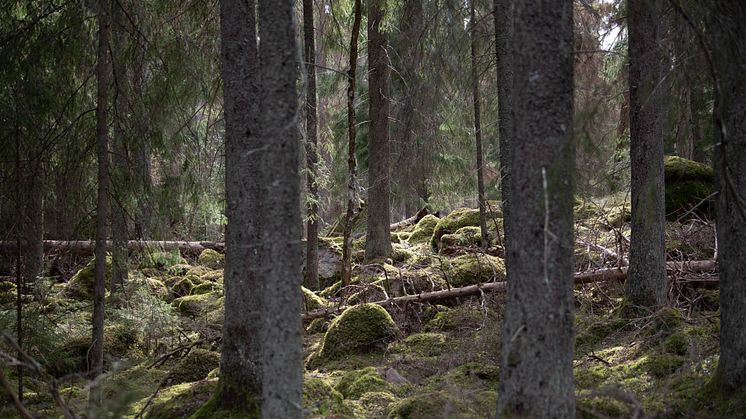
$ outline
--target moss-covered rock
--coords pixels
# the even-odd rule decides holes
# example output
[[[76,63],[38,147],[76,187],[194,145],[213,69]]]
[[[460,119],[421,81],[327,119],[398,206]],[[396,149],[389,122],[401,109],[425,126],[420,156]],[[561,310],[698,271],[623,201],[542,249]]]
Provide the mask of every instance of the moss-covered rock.
[[[459,287],[487,282],[500,281],[504,281],[506,277],[505,266],[502,259],[489,255],[477,253],[472,253],[459,256],[450,261],[451,268],[448,274],[448,281],[452,287]]]
[[[193,287],[191,291],[191,295],[207,294],[213,292],[222,292],[223,288],[222,284],[207,281]]]
[[[205,266],[203,266],[197,265],[199,266],[194,266],[188,269],[182,276],[187,277],[194,277],[201,278],[202,276],[215,271]]]
[[[306,328],[306,333],[309,335],[324,333],[328,330],[329,324],[329,320],[322,318],[317,318],[312,321]]]
[[[177,298],[190,295],[195,286],[195,282],[193,280],[197,277],[186,277],[176,280],[170,287],[170,293],[173,298]]]
[[[432,214],[428,214],[418,221],[418,222],[408,238],[409,243],[413,244],[426,243],[430,240],[437,224],[440,219]]]
[[[453,418],[462,418],[473,417],[473,413],[469,411],[468,407],[465,401],[452,397],[447,391],[435,391],[437,392],[423,393],[409,397],[394,404],[388,416],[389,419],[427,419],[444,417]]]
[[[8,281],[0,281],[0,307],[4,307],[9,306],[15,303],[17,295],[17,289],[15,283]]]
[[[388,388],[388,384],[381,376],[374,367],[368,367],[363,369],[350,371],[346,372],[339,381],[335,388],[338,391],[347,399],[358,399],[365,393],[375,391],[383,391]]]
[[[221,269],[215,270],[209,271],[205,273],[200,276],[201,281],[206,282],[211,282],[224,283],[224,271]]]
[[[458,229],[452,234],[444,234],[438,243],[439,251],[449,247],[459,246],[466,247],[470,247],[479,246],[481,242],[481,228],[477,226],[467,226]]]
[[[139,266],[141,268],[169,269],[174,266],[187,264],[187,262],[181,255],[178,249],[171,251],[148,251],[144,253],[140,261]]]
[[[84,300],[91,300],[93,293],[94,280],[95,262],[95,258],[92,258],[89,262],[74,275],[67,283],[64,290],[64,295],[69,298]],[[106,289],[109,290],[109,283],[111,276],[111,256],[107,256],[106,260],[105,279]]]
[[[442,307],[426,325],[425,330],[430,331],[446,331],[475,328],[479,327],[482,323],[484,318],[484,314],[479,307],[472,305],[461,305],[450,309]]]
[[[197,348],[189,351],[189,353],[178,362],[171,370],[169,374],[169,378],[172,384],[177,384],[197,381],[205,379],[212,370],[219,367],[220,361],[220,353],[198,348]]]
[[[305,375],[303,385],[303,397],[304,417],[346,417],[352,413],[350,409],[345,405],[343,397],[341,393],[335,389],[328,378],[316,376]]]
[[[365,393],[359,398],[360,404],[365,411],[365,417],[386,417],[389,407],[399,399],[391,393],[386,391],[374,391],[372,392]]]
[[[174,276],[184,276],[192,267],[191,265],[184,263],[182,264],[177,264],[169,267],[166,271],[169,275]]]
[[[666,214],[669,219],[676,219],[709,197],[714,192],[714,170],[706,165],[676,156],[667,156],[664,158]],[[712,217],[713,213],[713,200],[711,198],[697,209],[697,214]]]
[[[312,311],[326,307],[329,305],[329,302],[312,291],[304,287],[301,287],[303,299],[304,309],[307,311]]]
[[[127,286],[128,290],[132,290],[143,289],[147,290],[151,294],[162,299],[167,297],[169,293],[168,287],[160,280],[155,278],[147,277],[143,277],[139,278],[132,278],[128,281]]]
[[[204,380],[202,381],[192,382],[175,385],[164,389],[158,392],[145,416],[148,419],[161,419],[188,418],[210,399],[217,387],[217,380]]]
[[[343,357],[349,354],[362,353],[384,349],[388,343],[395,339],[398,331],[396,325],[387,311],[378,305],[370,304],[363,304],[346,309],[339,317],[334,319],[325,335],[319,354],[320,360],[328,360]]]
[[[192,317],[196,317],[215,310],[219,309],[222,304],[222,300],[219,295],[213,292],[208,293],[192,295],[177,298],[173,300],[172,304],[177,311],[183,315]]]
[[[397,352],[429,357],[441,355],[447,348],[445,333],[425,332],[423,333],[416,333],[409,336],[402,340],[391,345],[389,349],[393,352]]]
[[[211,249],[204,249],[200,254],[198,258],[198,263],[203,266],[207,267],[211,269],[219,269],[223,268],[225,260],[225,255],[220,253],[215,250]]]
[[[472,226],[479,227],[479,209],[461,208],[452,212],[445,217],[441,218],[436,225],[431,238],[431,244],[433,248],[438,248],[438,244],[442,236],[446,234],[452,234],[462,227]],[[502,218],[501,211],[496,210],[487,213],[488,221],[494,218]]]
[[[391,257],[394,262],[404,263],[408,262],[416,257],[416,253],[413,251],[395,242],[392,246],[392,253]]]

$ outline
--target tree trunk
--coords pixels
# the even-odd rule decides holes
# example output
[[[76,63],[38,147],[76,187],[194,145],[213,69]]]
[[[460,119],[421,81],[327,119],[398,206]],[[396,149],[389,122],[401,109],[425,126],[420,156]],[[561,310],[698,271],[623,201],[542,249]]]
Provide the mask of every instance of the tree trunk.
[[[129,93],[127,88],[128,80],[125,63],[126,38],[123,4],[118,3],[112,8],[112,13],[114,50],[116,55],[113,59],[113,72],[115,80],[114,107],[115,114],[114,121],[114,139],[112,158],[113,168],[112,172],[113,194],[114,199],[111,206],[111,222],[113,246],[112,251],[112,284],[111,289],[113,294],[121,292],[128,279],[128,255],[127,244],[128,236],[126,212],[124,206],[129,186],[127,147],[127,136],[125,129],[127,110],[126,98]]]
[[[746,273],[746,117],[746,87],[743,76],[746,71],[746,46],[743,42],[746,37],[746,27],[742,24],[746,18],[746,4],[736,0],[712,3],[709,18],[710,45],[716,46],[713,52],[715,83],[715,123],[718,133],[715,161],[717,194],[716,205],[721,320],[720,337],[720,356],[715,379],[725,399],[746,385],[746,334],[743,326],[746,321],[746,283],[743,278]]]
[[[390,257],[392,250],[389,225],[391,217],[390,203],[389,136],[389,89],[390,69],[387,50],[388,46],[387,36],[382,27],[386,11],[386,2],[382,0],[368,0],[368,30],[369,100],[370,126],[369,134],[368,211],[367,233],[365,248],[365,259],[369,261],[374,259]]]
[[[472,94],[474,117],[475,138],[476,150],[476,161],[478,196],[478,202],[480,213],[479,221],[480,221],[481,238],[480,243],[482,249],[486,249],[489,245],[489,233],[487,228],[483,165],[482,141],[481,122],[481,110],[479,88],[479,82],[477,66],[476,37],[476,23],[475,0],[470,0],[470,21],[469,25],[471,61],[471,72]]]
[[[232,1],[220,1],[221,51],[226,140],[226,214],[228,222],[226,229],[226,262],[224,279],[225,293],[225,310],[217,406],[223,409],[240,409],[252,417],[260,417],[262,394],[262,341],[261,334],[264,304],[263,286],[265,281],[261,265],[263,243],[260,229],[263,217],[262,163],[266,157],[259,121],[259,63],[256,27],[256,7],[254,1]],[[244,158],[249,153],[253,153],[252,158]]]
[[[542,0],[538,2],[519,2],[515,3],[514,96],[514,140],[510,165],[512,199],[521,203],[521,211],[510,212],[515,228],[507,245],[508,258],[507,299],[503,336],[497,417],[556,417],[571,418],[575,416],[575,389],[573,381],[573,332],[574,302],[572,282],[573,272],[573,200],[575,160],[573,139],[573,5],[571,0],[557,1]]]
[[[510,164],[512,160],[511,151],[513,132],[512,114],[513,98],[513,53],[512,49],[513,39],[513,0],[494,0],[494,17],[497,79],[498,83],[498,130],[499,142],[502,207],[504,218],[504,240],[506,244],[511,235],[510,221],[512,221],[512,216],[508,215],[512,209],[512,203],[510,197]],[[509,263],[506,262],[506,268],[509,269]]]
[[[360,30],[361,14],[361,0],[355,0],[354,7],[354,18],[351,36],[348,78],[347,101],[348,113],[347,111],[348,133],[348,171],[347,206],[345,218],[345,223],[343,235],[343,258],[342,281],[345,286],[349,285],[351,278],[351,256],[352,251],[351,240],[352,226],[355,208],[357,207],[357,195],[355,190],[356,184],[356,120],[354,104],[356,75],[358,51],[358,39]]]
[[[625,285],[625,298],[630,307],[651,307],[663,305],[667,300],[668,285],[665,269],[665,197],[663,160],[664,148],[662,132],[661,55],[658,51],[660,25],[657,11],[658,5],[646,0],[628,0],[629,41],[630,139],[632,220],[629,262],[629,278]]]
[[[299,53],[296,38],[293,0],[259,0],[259,26],[261,75],[262,133],[268,151],[265,165],[260,178],[262,185],[272,184],[272,192],[266,194],[260,202],[260,211],[271,216],[264,217],[261,224],[264,257],[258,261],[265,285],[256,289],[264,289],[265,311],[262,319],[263,365],[263,395],[262,416],[269,418],[302,418],[301,400],[303,377],[301,306],[301,234],[299,156],[299,145],[297,115],[299,110],[296,92]]]
[[[306,284],[314,289],[320,289],[318,273],[318,244],[319,196],[318,185],[316,180],[318,172],[317,167],[319,155],[318,150],[318,143],[316,81],[316,62],[313,0],[303,0],[304,55],[305,59],[306,81],[306,155],[308,196],[307,201],[307,232],[305,274]]]
[[[93,295],[92,346],[90,352],[90,376],[94,379],[103,373],[105,280],[107,227],[109,206],[108,135],[108,115],[110,74],[109,47],[111,4],[110,0],[98,0],[98,44],[96,74],[97,78],[97,95],[96,128],[97,133],[98,191],[96,215],[96,232],[94,282]],[[90,405],[97,406],[101,404],[101,389],[100,385],[91,386],[90,395]]]

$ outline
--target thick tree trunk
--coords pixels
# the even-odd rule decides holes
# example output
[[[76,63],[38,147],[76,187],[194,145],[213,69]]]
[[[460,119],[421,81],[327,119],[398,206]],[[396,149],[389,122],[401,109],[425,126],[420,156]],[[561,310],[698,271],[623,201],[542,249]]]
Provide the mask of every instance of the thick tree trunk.
[[[487,227],[487,222],[485,198],[484,178],[481,123],[481,112],[478,71],[477,66],[476,24],[475,0],[470,0],[470,24],[469,22],[470,34],[471,70],[472,98],[473,104],[475,136],[477,182],[478,194],[478,202],[480,213],[479,217],[481,234],[480,244],[482,249],[486,249],[489,245],[489,233]]]
[[[498,130],[499,142],[502,207],[504,218],[504,239],[506,243],[510,240],[511,232],[510,222],[513,218],[510,214],[513,206],[510,197],[510,165],[512,161],[511,151],[513,132],[512,116],[513,96],[513,0],[494,0],[494,17],[497,79],[498,85]],[[506,268],[510,269],[509,264],[506,260]]]
[[[352,267],[351,260],[352,253],[351,238],[354,213],[357,206],[356,181],[357,172],[356,151],[356,120],[354,104],[358,49],[358,42],[361,20],[361,0],[355,0],[354,7],[354,18],[351,36],[348,78],[347,101],[348,145],[348,172],[347,205],[343,235],[343,258],[342,281],[345,286],[350,284]]]
[[[304,55],[305,59],[306,83],[306,154],[307,176],[307,215],[306,234],[307,238],[306,247],[305,280],[307,285],[319,290],[318,263],[318,245],[319,195],[317,180],[317,167],[319,155],[318,150],[318,143],[316,81],[316,62],[313,0],[303,0]]]
[[[713,3],[710,10],[712,14],[709,18],[710,45],[716,46],[713,59],[716,89],[715,96],[715,124],[719,131],[715,156],[717,197],[716,210],[720,288],[721,327],[720,332],[720,356],[715,379],[725,399],[735,392],[742,390],[746,382],[746,337],[743,327],[746,322],[746,251],[746,117],[746,84],[743,77],[746,72],[746,27],[742,24],[746,18],[746,4],[736,0]]]
[[[261,232],[263,212],[262,162],[267,158],[260,130],[259,113],[259,63],[256,27],[256,6],[253,0],[245,1],[221,0],[220,5],[222,76],[223,80],[226,141],[226,214],[228,221],[226,231],[225,310],[217,403],[220,408],[245,410],[248,415],[260,416],[262,400],[262,312],[264,308],[263,272],[259,263],[263,257]],[[245,157],[252,152],[251,158]]]
[[[104,338],[105,269],[106,247],[109,207],[109,191],[108,118],[110,71],[109,43],[111,8],[111,2],[107,0],[98,0],[98,21],[99,27],[96,75],[97,79],[97,108],[96,113],[98,180],[98,193],[96,215],[96,229],[95,260],[93,296],[92,345],[90,352],[90,377],[95,378],[103,373]],[[94,406],[101,405],[101,389],[99,384],[91,387],[89,403]]]
[[[262,416],[268,418],[302,418],[301,401],[303,377],[301,305],[301,251],[300,180],[299,171],[298,104],[295,87],[298,74],[299,54],[296,38],[293,0],[259,0],[259,26],[261,75],[262,133],[268,149],[266,163],[260,178],[263,185],[272,184],[272,192],[265,194],[261,210],[272,215],[264,218],[261,226],[264,256],[258,263],[263,274],[265,307],[262,322],[263,361],[264,365]]]
[[[631,186],[632,214],[629,265],[629,278],[625,287],[625,298],[630,307],[652,307],[666,304],[668,288],[665,267],[665,197],[663,160],[664,148],[662,132],[661,57],[658,45],[660,41],[659,32],[661,28],[657,11],[660,6],[648,0],[628,0],[629,42],[630,134]]]
[[[382,0],[368,0],[368,30],[369,100],[370,126],[369,134],[368,211],[367,234],[365,248],[365,257],[368,261],[378,258],[388,258],[392,251],[390,235],[390,177],[389,162],[390,158],[389,143],[389,83],[390,69],[387,49],[388,45],[387,36],[382,27],[386,11],[386,2]]]
[[[571,0],[557,1],[542,0],[537,2],[519,2],[515,3],[514,80],[514,140],[510,165],[512,199],[521,203],[521,212],[511,211],[514,226],[522,226],[513,230],[507,249],[509,265],[507,284],[507,304],[504,324],[497,417],[556,417],[571,418],[575,416],[575,393],[573,379],[573,335],[574,301],[572,284],[573,270],[573,200],[575,160],[573,137],[573,8]]]
[[[114,107],[115,112],[114,123],[114,138],[112,164],[113,201],[111,207],[111,220],[113,247],[112,252],[112,292],[116,293],[122,290],[127,281],[128,273],[128,254],[127,245],[128,235],[126,211],[124,205],[129,186],[127,147],[127,137],[125,126],[127,119],[127,106],[126,99],[129,92],[127,88],[128,80],[125,63],[126,39],[124,12],[122,4],[118,3],[112,8],[112,13],[114,50],[116,54],[113,60],[113,73],[115,78]]]

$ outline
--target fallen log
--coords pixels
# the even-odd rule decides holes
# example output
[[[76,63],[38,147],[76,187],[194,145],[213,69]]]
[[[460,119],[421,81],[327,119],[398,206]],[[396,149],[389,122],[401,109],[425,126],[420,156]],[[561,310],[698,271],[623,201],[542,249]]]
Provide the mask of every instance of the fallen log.
[[[150,241],[130,240],[127,244],[128,250],[132,252],[136,251],[151,250],[173,250],[177,249],[184,254],[197,255],[206,249],[212,249],[220,252],[224,252],[224,243],[219,242],[197,241]],[[78,256],[92,256],[96,241],[88,240],[68,241],[50,240],[44,240],[44,253],[53,252],[71,254]],[[15,242],[5,241],[0,241],[0,253],[7,254],[15,251]],[[107,241],[107,248],[113,247],[113,241]]]
[[[492,282],[445,290],[420,293],[420,294],[402,296],[374,302],[373,303],[384,307],[388,306],[413,302],[427,302],[459,297],[468,296],[505,289],[508,282],[502,281],[500,282]],[[619,281],[626,280],[628,267],[619,268],[608,268],[595,271],[575,274],[574,279],[574,285],[603,282]],[[699,272],[710,272],[715,270],[717,265],[715,260],[703,260],[701,261],[677,262],[667,262],[667,269],[672,272],[678,271]],[[350,306],[344,306],[332,307],[316,310],[303,315],[303,321],[326,317],[340,313]],[[715,280],[707,280],[708,284]]]
[[[429,213],[428,208],[424,207],[420,210],[413,216],[398,222],[394,223],[390,225],[390,230],[392,231],[412,225],[417,223]]]

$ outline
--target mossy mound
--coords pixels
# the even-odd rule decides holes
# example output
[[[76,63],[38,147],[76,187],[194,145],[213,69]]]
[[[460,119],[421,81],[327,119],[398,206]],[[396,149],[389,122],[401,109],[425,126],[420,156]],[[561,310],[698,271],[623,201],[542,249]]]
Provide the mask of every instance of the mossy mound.
[[[329,379],[324,377],[305,375],[303,385],[303,397],[304,417],[349,417],[352,412],[345,404],[342,394],[334,388]]]
[[[15,303],[17,295],[17,288],[14,282],[7,281],[2,281],[0,284],[0,306],[4,307],[9,306]]]
[[[480,217],[478,209],[464,208],[459,208],[439,220],[433,232],[431,239],[431,244],[433,248],[438,248],[438,244],[444,234],[452,234],[462,227],[473,226],[478,227]],[[488,225],[493,217],[501,218],[502,214],[498,211],[491,211],[486,214],[488,219]]]
[[[188,277],[181,278],[174,280],[170,286],[170,293],[172,298],[177,298],[190,295],[195,286],[199,284],[198,278],[193,276],[186,276]]]
[[[218,283],[206,281],[198,285],[193,287],[191,291],[191,295],[196,295],[205,294],[213,292],[221,293],[223,289],[222,285]]]
[[[220,361],[220,353],[198,348],[193,349],[172,368],[169,374],[169,378],[172,384],[177,384],[189,382],[193,382],[205,379],[212,370],[219,367]]]
[[[187,261],[183,258],[178,250],[171,251],[148,251],[143,254],[140,260],[139,266],[141,269],[148,268],[152,268],[160,270],[165,269],[170,269],[175,266],[187,264]]]
[[[452,234],[444,234],[438,243],[439,252],[449,247],[459,246],[466,247],[475,247],[480,245],[481,241],[481,228],[477,226],[469,226],[460,228]]]
[[[211,269],[219,269],[223,268],[226,256],[212,249],[204,249],[200,254],[198,258],[198,264],[207,267]]]
[[[174,276],[182,276],[186,274],[192,267],[191,265],[184,263],[185,264],[180,264],[174,265],[168,268],[166,271],[169,275]]]
[[[479,307],[472,305],[462,305],[449,309],[444,307],[440,309],[426,325],[425,330],[430,331],[451,331],[455,330],[477,328],[482,324],[484,318],[484,314]]]
[[[361,407],[366,411],[362,414],[366,417],[386,417],[389,407],[399,399],[391,393],[386,391],[375,391],[363,394],[359,399]]]
[[[146,419],[163,419],[188,418],[210,399],[217,386],[217,380],[205,380],[175,385],[164,389],[158,392],[151,405],[144,416]],[[147,400],[140,401],[144,405]]]
[[[454,397],[445,391],[438,391],[434,392],[419,394],[409,397],[394,404],[388,416],[389,419],[426,419],[446,417],[451,418],[464,418],[473,417],[473,413],[469,413],[468,405],[462,400]]]
[[[309,335],[324,333],[327,331],[330,323],[328,319],[322,318],[317,318],[312,321],[306,328],[306,333]]]
[[[416,258],[416,253],[413,251],[395,242],[392,246],[392,253],[391,257],[394,262],[402,263],[406,263]]]
[[[370,304],[363,304],[346,309],[339,317],[334,319],[325,335],[319,354],[320,360],[328,360],[343,357],[349,354],[369,352],[384,349],[388,343],[395,339],[398,332],[396,325],[387,311],[378,305]]]
[[[210,293],[191,295],[177,298],[172,301],[173,307],[177,309],[178,312],[185,316],[196,317],[221,308],[222,304],[222,298],[217,293],[211,292]]]
[[[490,255],[475,253],[458,256],[450,261],[451,268],[448,274],[448,281],[452,287],[459,287],[487,282],[500,281],[504,281],[506,277],[505,266],[502,259]]]
[[[401,341],[393,344],[389,348],[392,352],[410,354],[422,357],[423,356],[428,357],[439,356],[447,349],[446,338],[445,334],[441,333],[428,332],[412,334]]]
[[[155,278],[147,277],[142,277],[140,278],[132,278],[128,281],[127,286],[128,290],[144,289],[151,294],[161,299],[163,299],[167,297],[169,293],[168,287],[160,280]]]
[[[209,271],[201,275],[200,278],[203,282],[207,282],[207,281],[211,282],[224,283],[224,271],[221,269]]]
[[[303,299],[304,309],[307,311],[312,311],[326,307],[329,305],[329,302],[312,291],[304,287],[301,287]]]
[[[713,169],[706,165],[676,156],[665,156],[664,161],[666,210],[667,218],[676,219],[684,214],[698,204],[703,203],[696,210],[697,215],[713,218],[713,200],[710,196],[714,191],[714,182],[715,174]],[[710,197],[705,203],[701,202]]]
[[[374,367],[368,367],[363,369],[350,371],[346,372],[339,381],[335,388],[338,391],[347,399],[359,399],[364,393],[376,391],[383,391],[388,389],[388,384],[381,376]]]
[[[89,370],[89,359],[92,343],[92,337],[89,331],[87,334],[72,335],[65,338],[61,343],[58,351],[62,356],[51,357],[44,362],[54,376],[63,376],[68,374],[85,372]],[[123,323],[115,323],[104,327],[104,352],[107,356],[107,364],[110,358],[121,358],[134,359],[141,358],[142,354],[139,348],[140,336],[137,330],[129,324]]]
[[[409,243],[414,244],[425,243],[430,240],[437,225],[440,219],[436,216],[432,214],[428,214],[418,221],[408,238]]]
[[[64,296],[75,299],[84,300],[92,300],[94,282],[95,258],[92,258],[89,262],[74,275],[66,284],[64,290]],[[108,290],[111,277],[111,269],[112,261],[111,256],[106,256],[105,281],[107,291]]]

